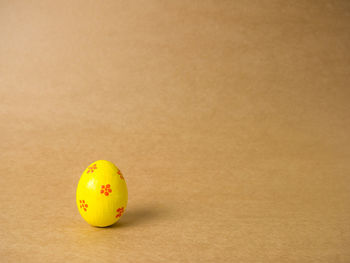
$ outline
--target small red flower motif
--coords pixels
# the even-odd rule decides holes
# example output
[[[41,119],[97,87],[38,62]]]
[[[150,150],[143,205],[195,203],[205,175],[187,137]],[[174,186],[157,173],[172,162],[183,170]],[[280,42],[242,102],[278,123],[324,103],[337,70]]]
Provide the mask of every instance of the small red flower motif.
[[[117,173],[121,176],[120,177],[123,181],[124,179],[124,178],[120,170],[119,169]]]
[[[80,202],[80,208],[84,210],[85,211],[87,211],[88,206],[89,205],[85,203],[85,200],[79,200]]]
[[[124,207],[120,207],[122,208],[118,208],[116,211],[117,213],[116,218],[117,218],[121,217],[124,212]]]
[[[106,185],[101,185],[101,188],[100,193],[105,195],[106,196],[110,195],[108,194],[112,192],[112,189],[110,188],[110,184],[108,184],[105,186]]]
[[[93,173],[96,168],[97,170],[97,167],[95,163],[94,165],[93,165],[89,167],[88,168],[88,169],[87,173],[91,173],[89,172]]]

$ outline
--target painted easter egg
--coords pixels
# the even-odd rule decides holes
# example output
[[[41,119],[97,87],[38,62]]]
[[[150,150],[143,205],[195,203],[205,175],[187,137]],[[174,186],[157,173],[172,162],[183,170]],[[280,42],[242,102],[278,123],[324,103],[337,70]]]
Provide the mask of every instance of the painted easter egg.
[[[128,193],[125,179],[120,170],[111,162],[104,160],[99,160],[89,165],[86,170],[82,174],[77,187],[76,196],[76,201],[79,212],[85,221],[91,225],[99,227],[104,227],[109,226],[117,222],[121,217],[125,211],[127,205]]]

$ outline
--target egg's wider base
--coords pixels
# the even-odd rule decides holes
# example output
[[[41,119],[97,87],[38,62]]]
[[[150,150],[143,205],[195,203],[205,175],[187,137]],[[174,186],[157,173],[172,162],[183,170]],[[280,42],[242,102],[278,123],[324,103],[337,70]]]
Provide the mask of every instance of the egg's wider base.
[[[76,202],[80,213],[86,222],[93,226],[102,227],[110,226],[119,220],[125,211],[127,205],[128,195],[125,179],[119,169],[111,162],[103,160],[99,160],[91,164],[83,173],[79,181],[76,193]]]

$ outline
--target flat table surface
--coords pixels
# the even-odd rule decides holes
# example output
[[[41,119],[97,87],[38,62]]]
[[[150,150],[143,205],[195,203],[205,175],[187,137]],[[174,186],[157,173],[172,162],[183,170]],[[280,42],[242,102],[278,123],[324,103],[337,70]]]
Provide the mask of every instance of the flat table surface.
[[[1,165],[0,186],[0,262],[311,262],[350,263],[350,1],[275,1],[15,1],[0,0],[0,154]],[[125,214],[115,226],[95,229],[81,218],[75,203],[75,191],[81,174],[90,163],[102,159],[112,161],[123,171],[129,189],[129,203]]]

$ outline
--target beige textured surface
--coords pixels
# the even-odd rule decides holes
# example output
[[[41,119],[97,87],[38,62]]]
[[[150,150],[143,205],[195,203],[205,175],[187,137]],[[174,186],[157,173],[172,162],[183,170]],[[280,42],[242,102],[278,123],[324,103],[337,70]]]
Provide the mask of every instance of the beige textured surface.
[[[350,262],[350,1],[77,1],[0,1],[0,157],[1,163],[0,190],[0,262],[275,262]],[[118,165],[125,175],[129,190],[129,204],[126,214],[116,226],[104,229],[90,227],[81,219],[75,204],[75,191],[80,175],[89,163],[99,159],[110,160]]]

